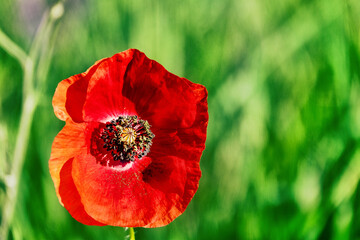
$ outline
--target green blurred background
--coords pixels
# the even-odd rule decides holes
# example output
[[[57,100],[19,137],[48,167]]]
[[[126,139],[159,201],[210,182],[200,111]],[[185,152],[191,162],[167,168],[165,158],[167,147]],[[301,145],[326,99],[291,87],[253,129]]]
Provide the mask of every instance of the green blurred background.
[[[35,75],[35,89],[41,93],[39,103],[34,114],[24,165],[22,169],[16,207],[8,239],[124,239],[128,233],[123,228],[86,226],[75,221],[59,203],[48,170],[48,162],[52,141],[64,124],[54,116],[51,101],[57,84],[63,79],[84,71],[97,60],[130,48],[138,48],[176,74],[207,87],[210,118],[206,146],[201,162],[202,176],[198,192],[184,213],[168,226],[154,229],[135,228],[137,239],[360,239],[360,15],[360,1],[356,0],[185,0],[159,1],[137,0],[70,0],[65,3],[64,14],[49,33],[36,34],[43,15],[57,1],[35,0],[1,0],[0,15],[0,29],[28,53],[38,37],[49,37],[50,44],[39,44],[39,52],[47,52],[44,62],[49,64],[48,75]],[[7,177],[12,167],[16,138],[19,128],[24,90],[23,83],[24,72],[19,62],[0,47],[0,208],[2,213],[7,196]],[[45,79],[43,84],[37,82],[37,77]]]

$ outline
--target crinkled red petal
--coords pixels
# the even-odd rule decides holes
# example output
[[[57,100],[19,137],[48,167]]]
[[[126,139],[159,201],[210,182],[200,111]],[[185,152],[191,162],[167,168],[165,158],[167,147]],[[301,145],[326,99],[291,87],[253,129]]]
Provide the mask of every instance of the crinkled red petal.
[[[71,174],[72,166],[72,159],[76,156],[86,151],[86,147],[84,134],[85,124],[76,124],[70,121],[69,120],[65,126],[55,138],[52,147],[51,158],[50,156],[49,165],[50,173],[54,183],[57,196],[60,202],[76,220],[88,225],[97,225],[102,226],[103,224],[95,220],[85,212],[78,193],[73,182]]]
[[[112,57],[101,60],[93,66],[85,73],[74,76],[61,82],[56,91],[53,102],[55,112],[58,117],[63,120],[68,114],[75,122],[90,121],[98,121],[102,122],[120,115],[136,115],[148,120],[152,126],[166,128],[183,128],[191,126],[195,118],[196,112],[195,99],[192,87],[189,81],[170,73],[161,65],[155,61],[147,58],[145,54],[135,49],[129,49],[129,50],[116,54]]]
[[[151,158],[147,157],[130,164],[130,168],[104,167],[96,163],[95,158],[90,155],[80,155],[74,159],[73,170],[73,177],[76,188],[78,189],[86,212],[91,216],[98,221],[109,225],[127,227],[157,227],[165,225],[169,223],[183,212],[185,208],[182,206],[183,196],[194,195],[193,189],[197,189],[199,179],[201,175],[198,164],[190,166],[183,160],[171,156],[158,158],[153,163]],[[185,189],[185,184],[191,180],[193,184],[191,193],[185,192],[191,188]],[[192,167],[192,175],[189,175],[189,168]]]
[[[129,64],[124,79],[124,85],[122,94],[135,103],[135,107],[140,117],[147,120],[152,126],[160,128],[183,128],[190,127],[195,120],[196,110],[196,101],[192,89],[187,80],[170,73],[161,65],[155,61],[149,59],[141,51],[134,51],[132,60]]]
[[[64,121],[70,119],[75,122],[83,122],[82,112],[83,106],[85,102],[87,92],[88,78],[96,71],[98,64],[104,60],[99,60],[91,67],[87,71],[83,73],[72,76],[60,82],[57,87],[54,95],[52,103],[54,110],[56,116],[60,119]]]
[[[64,164],[60,172],[60,176],[59,195],[61,196],[61,200],[64,206],[72,216],[76,220],[84,224],[89,225],[105,226],[107,224],[104,224],[95,220],[90,216],[88,214],[84,209],[84,207],[81,201],[81,198],[75,185],[72,176],[72,168],[73,158]]]
[[[123,81],[126,69],[133,56],[131,51],[126,51],[121,53],[120,53],[113,56],[100,63],[96,71],[88,80],[87,95],[83,111],[83,116],[86,121],[91,121],[104,122],[110,119],[116,118],[120,115],[135,115],[137,114],[134,107],[134,103],[122,94],[123,90]]]
[[[161,156],[172,156],[184,160],[186,167],[186,177],[184,180],[184,193],[177,203],[176,207],[182,210],[180,214],[184,211],[198,189],[198,184],[201,174],[199,164],[202,153],[205,147],[206,134],[206,130],[208,122],[207,91],[203,86],[196,84],[192,85],[197,104],[196,105],[197,113],[193,124],[190,128],[170,129],[164,129],[152,128],[156,137],[152,146],[150,156],[154,156],[153,160]],[[157,227],[156,223],[154,224],[150,224],[145,227]]]
[[[194,85],[194,95],[197,102],[196,106],[197,112],[193,125],[189,128],[173,130],[153,128],[156,136],[148,156],[124,166],[108,167],[98,164],[94,156],[90,154],[77,156],[74,160],[73,167],[73,178],[87,213],[98,221],[110,225],[128,227],[156,227],[163,226],[171,222],[184,211],[196,192],[201,174],[199,162],[204,147],[208,117],[207,112],[207,93],[205,88]],[[96,128],[96,124],[88,124],[87,141],[89,145],[92,129]]]

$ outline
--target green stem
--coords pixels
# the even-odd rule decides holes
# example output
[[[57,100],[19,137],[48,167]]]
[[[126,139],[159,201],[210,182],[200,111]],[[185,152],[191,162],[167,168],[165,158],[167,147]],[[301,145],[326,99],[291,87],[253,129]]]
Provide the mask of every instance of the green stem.
[[[135,228],[131,227],[129,229],[130,236],[130,240],[135,240],[135,234],[134,229]]]
[[[27,58],[27,54],[14,42],[0,29],[0,47],[1,47],[12,56],[18,60],[21,63],[22,67],[24,66]]]
[[[53,47],[54,47],[54,41],[48,44],[53,33],[54,25],[58,19],[63,15],[63,4],[60,2],[51,8],[50,12],[45,12],[43,19],[31,48],[29,56],[19,47],[14,43],[0,30],[0,47],[19,60],[24,70],[23,83],[23,100],[21,116],[13,157],[13,160],[10,172],[6,179],[6,189],[7,193],[2,214],[0,232],[0,239],[8,240],[8,234],[14,215],[19,188],[20,181],[30,134],[31,127],[33,120],[33,116],[40,97],[41,91],[49,69]],[[37,78],[38,82],[33,81]]]
[[[31,94],[27,96],[24,102],[21,117],[20,124],[18,132],[11,172],[6,178],[7,190],[7,198],[3,207],[3,211],[2,222],[0,232],[0,239],[6,240],[8,236],[8,230],[13,218],[16,202],[21,173],[25,157],[27,145],[30,133],[34,111],[36,107],[37,103],[36,97]]]

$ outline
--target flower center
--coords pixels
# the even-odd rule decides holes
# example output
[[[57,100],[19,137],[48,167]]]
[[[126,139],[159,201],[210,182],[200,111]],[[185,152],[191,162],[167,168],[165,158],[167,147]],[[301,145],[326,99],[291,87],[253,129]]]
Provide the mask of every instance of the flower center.
[[[96,148],[93,148],[94,155],[98,156],[100,152],[101,156],[98,160],[103,164],[110,164],[108,157],[104,156],[110,153],[112,157],[112,160],[116,161],[127,162],[134,161],[137,156],[138,160],[147,155],[152,144],[152,140],[155,135],[150,130],[150,126],[148,122],[139,118],[136,116],[119,116],[118,118],[106,123],[99,127],[96,132],[100,135],[100,141],[97,141]]]
[[[136,138],[136,131],[132,128],[123,128],[122,130],[120,126],[116,126],[117,129],[122,132],[120,135],[120,141],[125,142],[129,145],[133,144],[135,142]]]

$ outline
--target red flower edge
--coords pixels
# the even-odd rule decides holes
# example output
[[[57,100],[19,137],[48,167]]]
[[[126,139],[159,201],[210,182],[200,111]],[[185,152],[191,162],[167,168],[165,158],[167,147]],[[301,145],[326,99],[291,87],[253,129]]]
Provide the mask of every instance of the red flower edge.
[[[208,119],[207,92],[205,87],[170,73],[161,64],[147,58],[145,54],[135,49],[130,49],[97,62],[85,72],[71,77],[60,82],[54,95],[53,104],[55,115],[60,119],[66,121],[66,125],[54,139],[49,163],[50,173],[60,202],[77,221],[89,225],[109,225],[127,227],[158,227],[166,225],[183,213],[197,190],[201,173],[199,163],[205,144]],[[126,135],[124,129],[118,123],[110,124],[110,120],[127,121],[131,115],[141,119],[126,129],[143,136],[139,129],[144,128],[145,122],[149,123],[151,132],[156,137],[146,139],[150,151],[141,150],[142,138]],[[105,138],[106,126],[122,133],[109,133],[116,143],[106,149],[101,147]],[[118,156],[133,153],[135,157],[118,160],[109,151],[121,152]],[[125,151],[130,145],[134,150]]]

